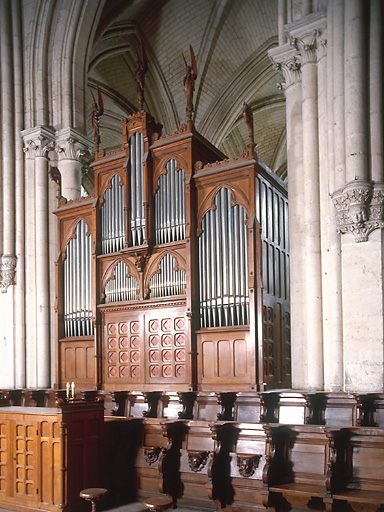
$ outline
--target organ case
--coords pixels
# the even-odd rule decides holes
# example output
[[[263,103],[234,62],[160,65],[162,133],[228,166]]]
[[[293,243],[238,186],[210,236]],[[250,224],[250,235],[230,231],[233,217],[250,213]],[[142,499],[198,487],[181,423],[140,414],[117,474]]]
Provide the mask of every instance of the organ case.
[[[170,391],[239,391],[262,390],[268,387],[290,387],[289,292],[286,186],[258,160],[251,145],[238,158],[228,159],[196,131],[191,121],[172,134],[161,136],[161,127],[143,110],[123,121],[123,148],[106,153],[97,151],[92,165],[95,177],[94,196],[68,202],[62,198],[56,211],[59,227],[60,252],[57,262],[57,330],[58,334],[57,387],[72,379],[79,387],[111,390]]]

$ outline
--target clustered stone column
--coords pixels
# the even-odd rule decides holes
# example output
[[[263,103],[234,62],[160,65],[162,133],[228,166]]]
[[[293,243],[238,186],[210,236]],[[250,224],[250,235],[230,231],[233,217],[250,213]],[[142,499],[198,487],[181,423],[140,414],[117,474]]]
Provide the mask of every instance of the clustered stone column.
[[[284,80],[283,86],[285,90],[287,114],[287,143],[289,178],[289,219],[291,263],[291,315],[294,320],[291,335],[293,341],[292,348],[293,360],[302,360],[302,372],[299,378],[293,366],[293,377],[297,379],[296,387],[307,387],[311,389],[322,389],[324,380],[323,371],[322,293],[321,275],[320,184],[319,175],[318,56],[320,52],[324,53],[325,41],[321,38],[326,26],[324,13],[317,13],[289,25],[287,32],[289,43],[270,51],[270,56]]]
[[[37,387],[49,387],[50,383],[50,293],[49,266],[48,199],[48,154],[55,148],[54,135],[50,130],[43,127],[23,132],[27,157],[26,171],[33,174],[27,178],[32,204],[27,205],[30,210],[30,214],[34,216],[34,226],[30,221],[27,230],[27,257],[26,261],[27,271],[26,275],[29,312],[31,324],[27,332],[27,338],[29,342],[29,352],[33,360],[36,356],[36,374],[35,378]],[[31,345],[35,345],[35,351],[31,351]]]
[[[22,133],[25,145],[26,195],[27,208],[26,217],[26,270],[27,320],[26,337],[28,341],[28,355],[27,381],[37,387],[48,387],[50,383],[50,356],[52,335],[51,330],[51,320],[52,304],[50,303],[51,289],[54,284],[52,277],[53,261],[50,261],[50,252],[49,245],[51,238],[55,239],[54,234],[49,235],[49,217],[51,213],[49,203],[49,184],[48,180],[49,162],[56,164],[58,158],[58,167],[61,174],[61,195],[70,201],[81,196],[81,172],[83,155],[88,154],[89,140],[69,129],[56,133],[47,128],[40,126]]]
[[[291,283],[293,387],[337,391],[381,389],[383,380],[383,282],[381,230],[384,226],[383,108],[383,6],[380,0],[372,0],[368,5],[362,0],[333,0],[325,6],[320,2],[302,2],[301,18],[292,21],[293,11],[288,12],[288,2],[279,0],[279,20],[285,17],[284,28],[287,44],[279,31],[280,46],[268,52],[274,67],[283,76],[286,99],[289,196],[289,221],[291,256]],[[368,341],[370,348],[369,354],[364,348]]]

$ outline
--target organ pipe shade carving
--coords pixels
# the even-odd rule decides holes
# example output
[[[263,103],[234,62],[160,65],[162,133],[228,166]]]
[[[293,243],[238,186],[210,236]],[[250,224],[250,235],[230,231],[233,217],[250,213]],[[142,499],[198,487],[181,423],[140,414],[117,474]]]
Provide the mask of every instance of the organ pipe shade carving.
[[[200,321],[201,327],[208,327],[245,325],[249,324],[248,264],[248,240],[246,222],[246,213],[243,207],[239,205],[231,205],[232,197],[231,192],[223,186],[215,196],[214,204],[215,208],[208,211],[203,218],[201,227],[202,232],[199,238],[199,285],[200,307]]]
[[[149,292],[150,298],[186,294],[186,274],[178,267],[174,257],[168,253],[160,260],[159,269],[151,278],[149,284]]]
[[[67,243],[66,252],[63,268],[64,276],[64,332],[66,337],[83,336],[92,335],[93,331],[92,320],[92,236],[87,234],[87,225],[82,219],[76,226],[74,237]]]
[[[144,145],[144,138],[142,133],[137,132],[130,137],[130,179],[131,184],[130,188],[131,192],[130,202],[131,220],[131,224],[132,246],[142,245],[145,237],[145,221],[144,198],[144,178],[143,167]]]
[[[102,249],[102,253],[105,254],[112,253],[123,249],[126,232],[126,227],[124,211],[124,185],[117,174],[111,180],[110,187],[105,190],[104,197],[104,202],[101,211],[102,227],[101,225]]]
[[[166,174],[162,174],[159,179],[157,184],[158,188],[155,197],[155,230],[156,244],[166,243],[185,239],[185,187],[184,183],[185,173],[183,169],[177,169],[177,162],[172,158],[166,165]]]
[[[128,268],[124,262],[119,262],[116,266],[114,270],[113,278],[108,281],[105,287],[105,302],[107,303],[112,302],[134,300],[138,299],[138,294],[139,288],[137,280],[132,276],[128,274]]]

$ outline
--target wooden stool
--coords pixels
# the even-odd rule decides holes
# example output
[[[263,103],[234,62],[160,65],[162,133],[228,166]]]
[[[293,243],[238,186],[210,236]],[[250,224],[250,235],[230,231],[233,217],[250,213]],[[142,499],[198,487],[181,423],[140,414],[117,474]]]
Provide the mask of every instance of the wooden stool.
[[[92,506],[92,512],[96,512],[96,502],[108,494],[108,490],[103,488],[87,488],[89,489],[85,489],[80,492],[80,497],[85,499],[86,500],[91,502]]]
[[[173,500],[167,496],[162,496],[152,497],[143,501],[143,505],[150,511],[160,512],[167,509],[173,505]]]

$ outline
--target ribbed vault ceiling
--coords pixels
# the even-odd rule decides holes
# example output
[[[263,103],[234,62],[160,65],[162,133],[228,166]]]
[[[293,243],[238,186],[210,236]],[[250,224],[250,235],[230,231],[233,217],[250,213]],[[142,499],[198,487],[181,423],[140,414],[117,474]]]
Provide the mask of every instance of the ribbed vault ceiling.
[[[186,120],[186,101],[183,84],[185,73],[183,54],[188,61],[190,44],[196,56],[198,70],[194,98],[194,123],[197,130],[230,157],[238,155],[248,142],[248,131],[242,117],[242,106],[245,101],[252,107],[254,119],[256,150],[261,159],[285,180],[286,176],[285,97],[277,88],[279,77],[273,69],[267,53],[277,42],[277,0],[108,0],[105,5],[94,40],[88,72],[89,91],[99,86],[104,98],[104,114],[100,120],[101,147],[105,149],[122,145],[120,120],[138,109],[134,73],[141,39],[144,43],[149,63],[145,79],[145,109],[164,126],[163,133],[173,132]],[[91,116],[92,97],[89,93],[89,120]],[[92,138],[91,121],[88,134]]]

